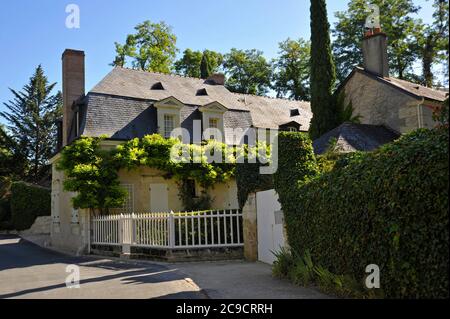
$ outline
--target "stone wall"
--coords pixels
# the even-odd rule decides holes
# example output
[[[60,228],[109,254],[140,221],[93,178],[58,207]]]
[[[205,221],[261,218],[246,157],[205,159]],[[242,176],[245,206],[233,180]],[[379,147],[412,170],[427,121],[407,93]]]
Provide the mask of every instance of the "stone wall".
[[[345,86],[346,99],[345,104],[352,103],[354,110],[354,115],[361,115],[361,124],[385,125],[401,133],[406,133],[419,128],[418,111],[418,106],[421,101],[386,84],[360,72],[355,72],[354,76],[351,77]]]
[[[244,256],[246,260],[251,261],[258,261],[258,244],[257,221],[256,198],[256,193],[252,193],[248,195],[247,201],[243,209],[243,225],[244,247]]]

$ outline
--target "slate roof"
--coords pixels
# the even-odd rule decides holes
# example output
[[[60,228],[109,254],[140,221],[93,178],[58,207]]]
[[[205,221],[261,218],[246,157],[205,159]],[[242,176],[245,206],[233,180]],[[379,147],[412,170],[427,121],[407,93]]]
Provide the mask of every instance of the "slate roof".
[[[260,128],[277,128],[282,124],[295,120],[301,124],[301,130],[309,130],[309,124],[312,114],[309,102],[295,101],[250,95],[233,93],[221,85],[215,85],[207,83],[202,79],[134,70],[116,67],[90,91],[90,94],[97,94],[128,98],[151,101],[158,101],[168,97],[173,96],[184,104],[190,106],[201,106],[216,101],[225,106],[229,111],[250,112],[251,125]],[[290,117],[290,109],[299,109],[300,116]],[[165,90],[151,90],[152,86],[160,82]],[[248,122],[248,114],[241,113],[241,117]],[[197,95],[200,90],[205,90],[208,95]],[[126,114],[127,118],[132,115]]]
[[[336,147],[339,152],[345,153],[357,151],[371,151],[376,149],[384,144],[391,142],[399,138],[400,134],[384,126],[380,125],[354,124],[354,123],[346,122],[318,138],[313,143],[314,150],[316,154],[323,154],[329,147],[331,139],[335,138],[337,141]]]
[[[392,77],[383,77],[369,72],[363,68],[359,67],[355,67],[355,68],[352,72],[347,78],[340,86],[341,87],[345,86],[345,84],[352,76],[355,72],[359,72],[374,78],[404,92],[418,99],[425,99],[438,102],[442,102],[446,100],[449,96],[448,92],[431,88],[426,87],[415,83],[404,80],[399,79]]]

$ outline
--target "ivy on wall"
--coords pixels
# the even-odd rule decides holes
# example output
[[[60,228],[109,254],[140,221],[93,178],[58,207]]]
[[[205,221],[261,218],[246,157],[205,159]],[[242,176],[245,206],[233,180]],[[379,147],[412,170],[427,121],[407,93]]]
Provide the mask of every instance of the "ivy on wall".
[[[106,150],[100,146],[105,137],[82,137],[64,148],[61,153],[61,157],[56,168],[65,172],[66,178],[64,185],[64,190],[78,193],[73,200],[74,208],[91,208],[102,214],[108,213],[109,209],[122,206],[126,196],[125,190],[121,188],[117,172],[121,169],[133,170],[145,166],[163,171],[165,179],[173,178],[179,182],[180,196],[186,209],[194,204],[185,191],[185,181],[190,179],[194,180],[205,190],[200,197],[199,205],[205,210],[212,200],[207,195],[207,190],[217,183],[225,183],[235,176],[236,164],[257,156],[258,148],[264,147],[263,153],[268,155],[268,147],[262,143],[258,143],[255,147],[239,146],[230,146],[213,140],[204,142],[200,145],[192,144],[183,144],[177,139],[167,139],[158,134],[144,136],[142,139],[136,138],[119,145],[111,150]]]
[[[448,298],[449,243],[448,214],[448,160],[449,150],[448,129],[426,130],[422,129],[404,136],[396,142],[388,144],[373,152],[365,153],[359,152],[341,156],[332,167],[322,174],[317,174],[318,163],[314,158],[310,141],[304,136],[288,133],[279,135],[279,169],[274,177],[275,188],[279,195],[285,216],[289,244],[295,256],[303,256],[307,251],[316,265],[336,275],[352,277],[347,288],[364,290],[365,266],[375,263],[381,268],[381,295],[390,298]],[[358,287],[351,287],[352,282],[358,283]]]

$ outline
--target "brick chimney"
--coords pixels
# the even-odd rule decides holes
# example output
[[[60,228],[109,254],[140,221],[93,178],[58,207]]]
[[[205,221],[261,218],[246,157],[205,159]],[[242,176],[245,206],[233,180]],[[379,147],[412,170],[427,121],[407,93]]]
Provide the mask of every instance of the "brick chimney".
[[[362,46],[364,61],[364,68],[368,71],[384,77],[389,77],[389,70],[387,48],[387,35],[378,28],[366,33],[363,42]]]
[[[225,81],[225,75],[221,73],[216,73],[211,75],[206,79],[205,83],[215,85],[224,85]]]
[[[85,56],[84,51],[73,50],[71,49],[66,49],[62,56],[62,83],[63,105],[62,137],[62,147],[68,144],[69,132],[74,114],[72,106],[75,101],[85,94]]]

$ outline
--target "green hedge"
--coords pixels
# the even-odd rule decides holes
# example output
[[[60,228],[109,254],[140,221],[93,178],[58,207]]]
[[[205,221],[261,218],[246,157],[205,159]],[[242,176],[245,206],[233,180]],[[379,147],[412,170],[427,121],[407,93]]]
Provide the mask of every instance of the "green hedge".
[[[11,218],[12,224],[16,230],[24,230],[30,228],[38,216],[47,216],[51,215],[51,193],[49,189],[21,182],[14,182],[11,187]]]
[[[333,170],[305,183],[300,182],[315,176],[311,154],[310,143],[297,135],[280,135],[280,168],[274,178],[276,190],[279,194],[285,215],[289,243],[293,251],[302,256],[305,251],[310,251],[314,262],[335,274],[352,276],[362,284],[366,275],[364,270],[368,264],[377,264],[380,268],[381,289],[386,298],[449,298],[449,235],[448,196],[449,169],[448,164],[448,130],[439,130],[418,130],[372,153],[358,153],[345,157],[336,164]],[[292,152],[292,146],[298,150]]]

